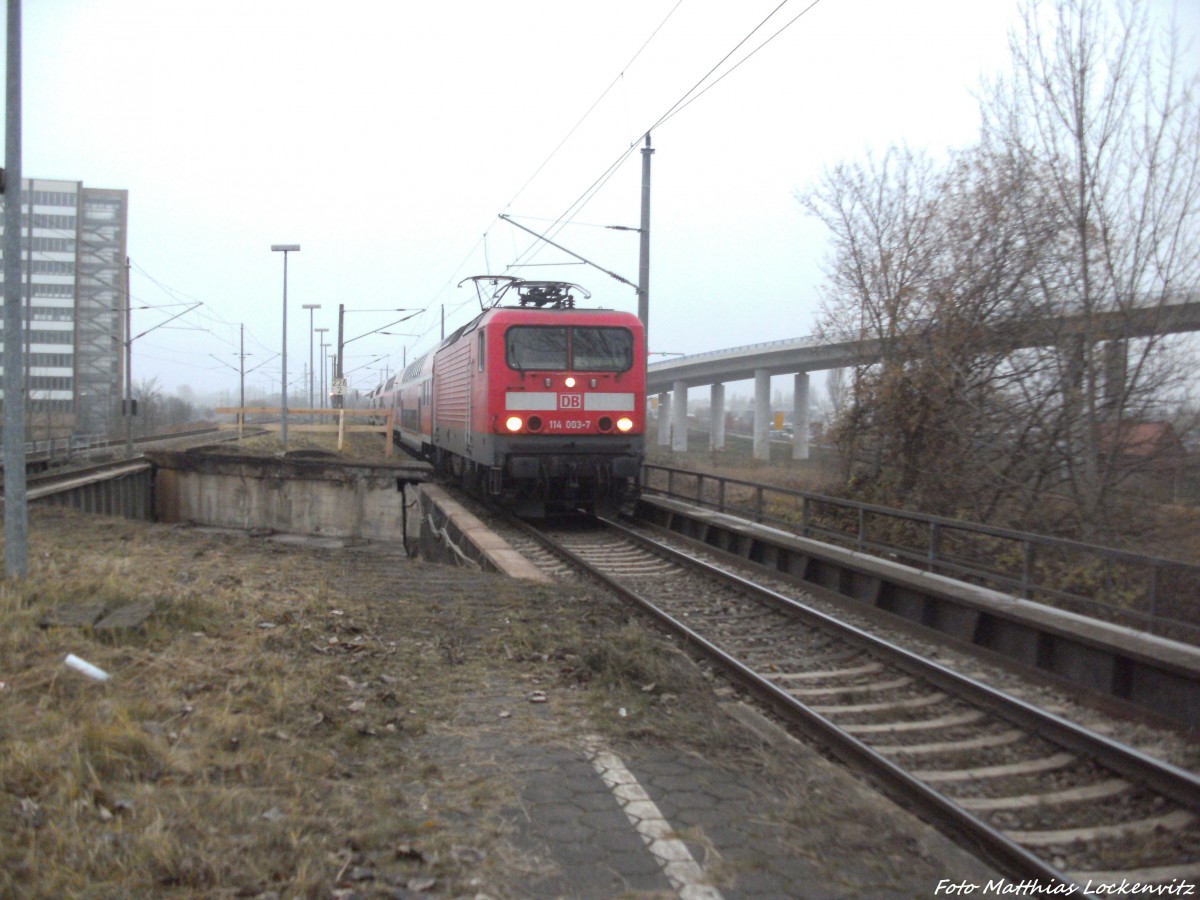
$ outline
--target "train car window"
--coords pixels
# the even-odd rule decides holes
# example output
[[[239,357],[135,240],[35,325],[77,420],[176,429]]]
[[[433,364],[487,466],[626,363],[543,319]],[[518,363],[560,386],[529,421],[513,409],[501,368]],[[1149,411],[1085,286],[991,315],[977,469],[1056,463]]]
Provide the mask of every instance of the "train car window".
[[[568,366],[568,350],[567,329],[563,327],[529,326],[515,326],[508,329],[505,338],[507,363],[512,368],[519,370],[566,370]]]
[[[478,362],[478,371],[483,372],[485,367],[485,331],[480,331],[478,337],[477,352]]]
[[[631,367],[633,358],[633,335],[628,329],[613,327],[573,327],[571,331],[571,345],[572,369],[579,371],[625,371]]]

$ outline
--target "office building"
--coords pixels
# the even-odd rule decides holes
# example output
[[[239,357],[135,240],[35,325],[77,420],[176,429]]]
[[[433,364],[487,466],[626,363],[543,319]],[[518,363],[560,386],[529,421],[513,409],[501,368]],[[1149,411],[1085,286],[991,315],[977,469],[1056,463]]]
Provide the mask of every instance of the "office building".
[[[22,183],[22,311],[28,441],[69,435],[115,433],[120,422],[127,334],[126,265],[128,191],[85,187],[81,182],[26,178]]]

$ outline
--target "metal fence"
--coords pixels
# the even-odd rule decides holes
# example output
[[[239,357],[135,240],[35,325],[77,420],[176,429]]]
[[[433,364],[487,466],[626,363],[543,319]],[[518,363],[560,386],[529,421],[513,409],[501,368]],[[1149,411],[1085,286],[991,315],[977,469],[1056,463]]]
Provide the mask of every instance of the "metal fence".
[[[1092,616],[1193,642],[1200,642],[1200,566],[1106,547],[891,508],[688,470],[649,464],[644,467],[643,492],[681,500],[810,538],[899,561],[921,569]]]
[[[75,435],[53,439],[32,440],[25,443],[25,456],[62,454],[69,455],[74,452],[84,452],[112,443],[106,434],[100,433]]]

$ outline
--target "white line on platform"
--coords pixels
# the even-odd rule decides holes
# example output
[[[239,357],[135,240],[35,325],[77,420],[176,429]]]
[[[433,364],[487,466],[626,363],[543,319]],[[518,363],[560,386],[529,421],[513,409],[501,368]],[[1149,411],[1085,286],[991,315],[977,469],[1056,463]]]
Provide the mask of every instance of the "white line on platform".
[[[671,836],[675,832],[663,815],[619,757],[601,748],[598,739],[589,738],[586,743],[586,751],[594,768],[612,792],[633,826],[656,859],[674,889],[683,900],[723,900],[723,896],[715,887],[702,883],[707,879],[704,870],[694,859],[684,842]]]

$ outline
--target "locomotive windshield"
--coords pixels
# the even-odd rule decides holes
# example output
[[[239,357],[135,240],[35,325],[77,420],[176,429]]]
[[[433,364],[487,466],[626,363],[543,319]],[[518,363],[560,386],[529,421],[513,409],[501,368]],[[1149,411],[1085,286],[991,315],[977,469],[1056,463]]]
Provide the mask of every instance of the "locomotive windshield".
[[[568,368],[568,329],[564,327],[521,327],[511,327],[506,334],[507,361],[510,367],[520,370],[536,369],[541,370],[564,370]]]
[[[616,327],[587,327],[513,326],[506,334],[506,353],[508,366],[520,370],[625,371],[633,365],[633,335],[628,329]]]
[[[624,371],[632,366],[633,354],[633,334],[625,328],[607,327],[577,327],[572,329],[572,339],[571,344],[573,369],[583,371]]]

